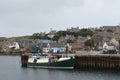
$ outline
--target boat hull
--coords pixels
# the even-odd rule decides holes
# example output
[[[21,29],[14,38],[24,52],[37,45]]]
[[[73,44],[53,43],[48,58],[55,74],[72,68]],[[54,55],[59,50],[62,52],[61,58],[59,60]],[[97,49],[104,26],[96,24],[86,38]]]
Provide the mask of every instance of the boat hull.
[[[71,58],[67,60],[57,61],[45,63],[33,63],[35,62],[32,63],[28,62],[27,65],[27,67],[40,68],[54,68],[58,69],[56,68],[63,69],[73,69],[74,67],[74,60],[75,59]]]

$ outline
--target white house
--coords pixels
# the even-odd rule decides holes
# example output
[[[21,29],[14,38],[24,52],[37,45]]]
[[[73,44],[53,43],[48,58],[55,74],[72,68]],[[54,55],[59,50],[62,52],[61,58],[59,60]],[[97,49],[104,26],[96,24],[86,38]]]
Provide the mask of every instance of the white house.
[[[51,50],[50,49],[46,47],[44,47],[43,49],[42,47],[42,52],[47,53]]]
[[[14,48],[14,50],[20,49],[20,47],[18,43],[19,42],[13,42],[13,44],[9,45],[9,48]]]
[[[42,52],[46,53],[50,52],[50,44],[49,43],[45,43],[42,49]]]
[[[113,50],[117,50],[116,49],[115,45],[111,43],[106,43],[106,41],[103,45],[103,51]]]

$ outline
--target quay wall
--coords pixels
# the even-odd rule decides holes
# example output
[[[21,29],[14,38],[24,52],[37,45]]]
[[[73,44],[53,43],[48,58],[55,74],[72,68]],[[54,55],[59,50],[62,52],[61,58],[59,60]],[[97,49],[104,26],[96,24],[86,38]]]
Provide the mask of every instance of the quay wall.
[[[91,55],[87,54],[89,55],[76,55],[75,58],[74,68],[77,69],[93,69],[108,70],[114,70],[115,69],[120,70],[120,54],[99,54],[95,55],[96,54],[92,55]]]

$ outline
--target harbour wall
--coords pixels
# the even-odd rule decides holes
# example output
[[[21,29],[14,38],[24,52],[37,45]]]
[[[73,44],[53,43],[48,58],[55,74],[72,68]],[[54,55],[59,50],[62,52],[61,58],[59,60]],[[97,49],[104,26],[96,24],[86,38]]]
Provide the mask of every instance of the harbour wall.
[[[93,69],[98,70],[96,69],[103,70],[120,70],[120,54],[97,54],[91,55],[87,54],[89,55],[76,55],[75,57],[75,61],[74,68],[77,69],[86,69],[95,70]]]

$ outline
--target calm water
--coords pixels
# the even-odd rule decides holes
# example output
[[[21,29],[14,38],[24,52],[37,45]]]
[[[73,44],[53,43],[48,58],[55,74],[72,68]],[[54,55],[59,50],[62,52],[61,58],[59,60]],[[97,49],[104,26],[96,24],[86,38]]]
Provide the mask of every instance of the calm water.
[[[20,64],[20,57],[18,56],[0,56],[0,80],[120,80],[120,71],[92,71],[78,70],[80,71],[72,70],[64,70],[48,69],[40,69],[26,68],[22,68]]]

